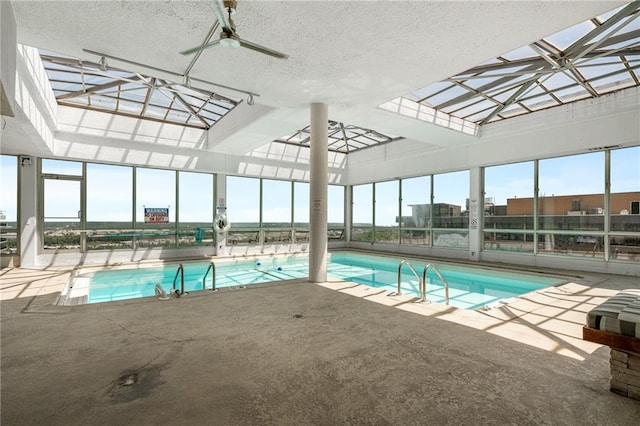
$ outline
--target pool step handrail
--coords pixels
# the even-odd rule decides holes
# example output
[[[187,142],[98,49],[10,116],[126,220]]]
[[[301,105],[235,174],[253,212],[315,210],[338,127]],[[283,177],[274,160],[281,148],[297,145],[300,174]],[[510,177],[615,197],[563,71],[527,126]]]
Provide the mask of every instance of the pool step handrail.
[[[445,297],[446,305],[449,305],[449,285],[447,280],[443,276],[440,272],[436,265],[431,263],[424,266],[423,275],[421,283],[421,287],[420,291],[422,295],[422,301],[425,302],[427,301],[427,273],[430,268],[439,276],[444,285],[445,291]]]
[[[185,294],[184,287],[184,268],[182,263],[179,265],[173,280],[172,289],[178,297]],[[179,274],[180,276],[180,290],[176,292],[176,280]]]
[[[419,283],[419,288],[421,289],[422,288],[422,284],[421,279],[417,272],[410,261],[405,259],[400,262],[398,269],[398,275],[397,290],[396,295],[402,295],[401,290],[401,284],[402,266],[406,264],[417,278]]]
[[[216,277],[215,264],[212,260],[203,277],[202,282],[203,286],[203,290],[207,288],[205,282],[208,275],[211,270],[212,274],[212,287],[211,291],[217,291],[216,284]]]
[[[163,287],[159,283],[155,285],[155,295],[158,296],[159,300],[168,300],[169,298],[167,295],[167,294]]]

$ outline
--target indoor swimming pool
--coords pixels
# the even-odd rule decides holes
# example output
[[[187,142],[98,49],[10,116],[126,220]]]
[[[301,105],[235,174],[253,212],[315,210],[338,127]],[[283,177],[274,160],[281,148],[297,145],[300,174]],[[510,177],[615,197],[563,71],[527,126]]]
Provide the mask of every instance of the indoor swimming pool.
[[[67,296],[84,299],[79,303],[96,303],[152,296],[156,295],[158,285],[168,294],[175,294],[175,290],[181,288],[181,281],[184,276],[184,292],[194,292],[213,288],[213,272],[215,271],[215,288],[247,288],[254,284],[304,278],[308,277],[308,258],[304,256],[284,256],[238,260],[216,261],[213,268],[210,262],[173,263],[155,267],[143,267],[127,269],[112,269],[81,273],[73,278]],[[553,276],[439,262],[436,267],[449,284],[449,305],[465,309],[476,309],[493,305],[532,291],[566,282],[565,278]],[[398,286],[398,270],[402,258],[347,252],[334,252],[329,255],[327,270],[329,281],[342,280],[396,293]],[[420,296],[419,283],[426,261],[411,259],[411,264],[418,274],[414,274],[407,264],[403,265],[400,276],[401,294]],[[445,304],[445,289],[442,281],[434,269],[429,269],[426,276],[428,300]]]

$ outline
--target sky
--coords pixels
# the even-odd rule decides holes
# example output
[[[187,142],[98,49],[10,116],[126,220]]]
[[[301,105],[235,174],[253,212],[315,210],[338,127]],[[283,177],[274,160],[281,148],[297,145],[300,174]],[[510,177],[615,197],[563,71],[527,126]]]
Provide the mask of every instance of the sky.
[[[541,196],[598,193],[604,193],[604,151],[539,160],[539,184]],[[132,167],[88,163],[87,168],[87,221],[130,221],[132,212]],[[497,205],[505,205],[507,197],[533,197],[534,161],[489,167],[485,169],[485,196],[494,198]],[[209,222],[214,212],[214,177],[210,173],[180,172],[180,220],[187,222]],[[170,221],[174,222],[176,213],[174,171],[137,168],[136,216],[138,221],[142,221],[144,207],[169,207]],[[259,178],[231,177],[227,178],[226,206],[230,222],[259,222]],[[76,180],[46,180],[45,216],[76,219],[80,208],[80,182]],[[640,146],[611,151],[611,192],[640,191]],[[291,217],[291,186],[289,182],[263,179],[264,222],[289,222]],[[460,205],[464,212],[466,200],[469,196],[469,171],[433,175],[434,202]],[[0,210],[4,211],[8,222],[16,221],[17,213],[17,166],[15,157],[2,155],[0,159]],[[399,208],[399,184],[398,180],[376,183],[376,224],[386,226],[395,226]],[[431,185],[429,176],[405,179],[402,183],[403,215],[411,215],[409,204],[424,204],[429,202]],[[354,205],[353,222],[358,223],[372,223],[373,184],[355,186],[353,198]],[[309,213],[309,183],[296,181],[293,208],[296,222],[307,222]],[[330,185],[328,192],[328,222],[343,223],[343,187]],[[43,172],[80,176],[82,171],[80,163],[45,159]]]

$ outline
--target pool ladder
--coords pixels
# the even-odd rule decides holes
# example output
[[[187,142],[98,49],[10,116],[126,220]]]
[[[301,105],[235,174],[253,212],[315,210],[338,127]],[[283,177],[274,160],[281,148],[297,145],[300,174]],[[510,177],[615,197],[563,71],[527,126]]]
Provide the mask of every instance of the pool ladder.
[[[174,277],[172,286],[172,290],[176,295],[178,297],[185,294],[184,287],[184,269],[183,264],[179,264],[178,268]],[[179,274],[180,276],[180,288],[178,291],[176,288],[176,281],[178,277]]]
[[[442,275],[436,265],[430,263],[425,265],[423,269],[422,279],[418,274],[411,262],[408,260],[402,260],[399,265],[398,270],[398,278],[396,295],[401,295],[401,284],[402,266],[406,264],[418,280],[419,286],[419,291],[421,296],[422,302],[427,302],[427,273],[429,269],[432,269],[438,276],[444,284],[445,292],[445,300],[447,305],[449,305],[449,285],[446,279]]]
[[[212,260],[206,271],[204,275],[202,280],[203,290],[206,289],[205,281],[210,271],[212,274],[212,287],[210,290],[215,292],[219,290],[216,287],[216,277],[215,264]]]

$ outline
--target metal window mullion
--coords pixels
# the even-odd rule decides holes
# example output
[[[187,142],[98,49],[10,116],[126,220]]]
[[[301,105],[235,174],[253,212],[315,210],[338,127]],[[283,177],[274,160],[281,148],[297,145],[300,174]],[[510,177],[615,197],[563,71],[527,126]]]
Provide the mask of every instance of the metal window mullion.
[[[135,232],[137,223],[136,219],[137,187],[137,171],[138,167],[134,166],[132,172],[132,183],[133,187],[132,196],[132,224],[131,229],[134,229],[132,240],[132,250],[136,250],[137,242],[136,232]]]
[[[534,190],[533,199],[533,228],[534,248],[533,252],[534,256],[538,254],[538,245],[539,237],[538,232],[539,224],[538,219],[539,211],[538,207],[539,199],[539,161],[537,158],[534,162],[534,185],[533,192]]]
[[[175,209],[175,222],[174,226],[175,232],[175,241],[174,243],[176,248],[179,248],[179,240],[178,236],[179,226],[179,210],[180,206],[179,199],[180,195],[179,188],[179,177],[180,179],[179,173],[180,173],[177,169],[175,172],[175,195],[174,199]]]
[[[398,205],[398,230],[399,228],[398,242],[401,246],[402,242],[403,228],[403,213],[402,209],[403,193],[402,189],[403,187],[402,182],[403,184],[403,179],[398,179],[399,190]]]
[[[430,177],[430,197],[429,220],[428,224],[429,236],[429,246],[433,247],[434,240],[433,225],[433,221],[434,217],[433,213],[434,201],[434,176],[433,173]]]
[[[372,186],[372,197],[371,201],[372,217],[372,244],[376,242],[376,184],[375,182],[371,184]]]
[[[82,164],[82,178],[80,182],[80,230],[84,231],[88,228],[86,226],[87,220],[87,196],[86,198],[87,190],[86,184],[87,172],[87,163],[83,161]],[[81,232],[80,237],[80,252],[84,254],[87,250],[87,232]]]
[[[264,243],[263,217],[263,187],[264,179],[259,177],[259,235],[258,242],[261,247]]]
[[[604,186],[604,224],[604,259],[607,263],[610,259],[610,230],[611,198],[611,150],[605,150],[604,165],[605,170],[604,179],[605,179]]]

